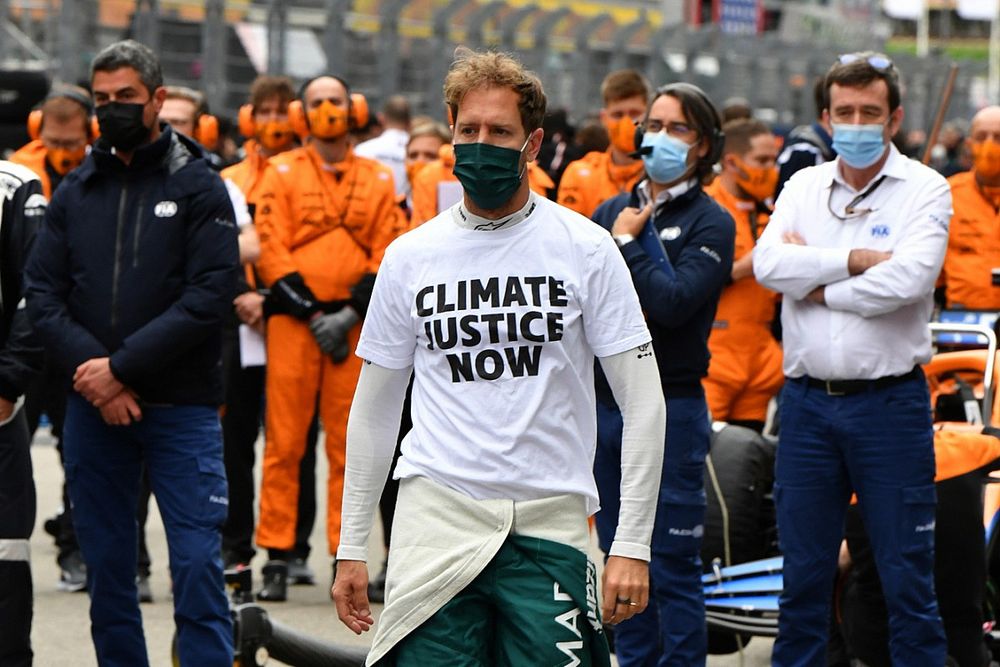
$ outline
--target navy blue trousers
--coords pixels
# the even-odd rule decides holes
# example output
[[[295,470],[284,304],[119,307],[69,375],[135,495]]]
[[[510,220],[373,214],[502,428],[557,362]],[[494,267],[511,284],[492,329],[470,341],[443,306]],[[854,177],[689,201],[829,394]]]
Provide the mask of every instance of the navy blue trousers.
[[[703,397],[667,399],[667,432],[658,505],[651,544],[650,582],[651,588],[650,603],[645,612],[615,626],[615,650],[620,667],[695,667],[705,664],[707,642],[700,556],[706,503],[704,488],[704,465],[710,439],[710,426],[706,403]],[[598,441],[594,469],[602,508],[595,518],[601,548],[607,553],[614,539],[620,504],[622,418],[617,408],[604,405],[598,401]]]
[[[844,535],[845,514],[852,492],[857,492],[860,511],[871,543],[889,612],[890,650],[893,664],[908,667],[939,667],[945,663],[946,643],[934,590],[935,465],[929,396],[923,376],[893,386],[844,396],[833,396],[800,380],[789,380],[784,386],[781,408],[781,439],[777,452],[775,494],[780,546],[784,559],[784,590],[780,599],[779,633],[771,662],[777,667],[820,666],[825,664],[832,582],[836,572],[839,548]]]
[[[76,531],[87,567],[92,638],[101,667],[141,667],[148,664],[136,589],[137,526],[135,509],[139,490],[140,471],[145,461],[166,531],[175,609],[180,663],[186,667],[231,667],[233,660],[232,628],[224,586],[221,556],[221,527],[226,517],[228,503],[218,411],[208,406],[145,406],[141,422],[126,426],[108,426],[97,410],[75,393],[69,395],[64,432],[65,465]]]

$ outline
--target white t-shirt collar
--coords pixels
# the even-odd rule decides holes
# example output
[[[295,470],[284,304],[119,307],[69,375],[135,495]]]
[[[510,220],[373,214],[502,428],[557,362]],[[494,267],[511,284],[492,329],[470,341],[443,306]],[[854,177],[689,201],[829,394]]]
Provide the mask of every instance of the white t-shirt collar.
[[[475,231],[494,231],[511,228],[527,219],[537,208],[537,196],[533,191],[529,191],[529,196],[525,205],[520,209],[512,214],[497,220],[491,220],[469,212],[463,201],[452,208],[452,218],[456,225],[463,229]]]

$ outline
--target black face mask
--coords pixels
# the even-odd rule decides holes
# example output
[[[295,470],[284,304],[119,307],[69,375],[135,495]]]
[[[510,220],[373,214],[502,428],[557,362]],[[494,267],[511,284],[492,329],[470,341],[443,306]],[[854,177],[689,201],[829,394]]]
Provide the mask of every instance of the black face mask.
[[[96,108],[96,113],[98,120],[101,137],[110,143],[116,150],[128,152],[133,151],[149,138],[152,129],[143,124],[143,115],[145,104],[139,104],[115,102],[110,102]]]

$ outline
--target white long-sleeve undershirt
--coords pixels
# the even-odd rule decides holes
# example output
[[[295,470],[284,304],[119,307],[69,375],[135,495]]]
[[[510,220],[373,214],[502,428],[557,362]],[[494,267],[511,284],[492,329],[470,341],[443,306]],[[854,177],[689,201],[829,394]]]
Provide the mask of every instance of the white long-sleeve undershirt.
[[[623,416],[621,504],[617,534],[609,554],[646,560],[650,558],[649,546],[656,509],[663,455],[666,411],[655,359],[648,349],[635,349],[599,359]],[[412,368],[393,370],[366,361],[362,369],[348,421],[346,463],[340,544],[336,558],[343,560],[367,560],[367,546],[376,508],[391,467],[405,394]]]

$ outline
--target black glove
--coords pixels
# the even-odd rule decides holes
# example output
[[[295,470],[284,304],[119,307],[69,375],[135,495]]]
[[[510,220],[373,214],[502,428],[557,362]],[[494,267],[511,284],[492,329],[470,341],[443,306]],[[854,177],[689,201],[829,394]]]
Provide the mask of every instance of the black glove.
[[[359,321],[360,317],[352,307],[347,306],[334,313],[320,316],[311,321],[309,326],[319,346],[324,353],[330,356],[334,363],[338,363],[346,359],[350,351],[347,339],[348,333],[353,325]]]
[[[366,273],[362,277],[351,289],[351,293],[350,304],[361,317],[365,317],[371,299],[376,277],[374,273]]]
[[[276,303],[278,307],[277,312],[285,313],[302,320],[306,319],[319,310],[315,297],[298,272],[294,272],[284,276],[276,281],[271,287],[270,296]]]

